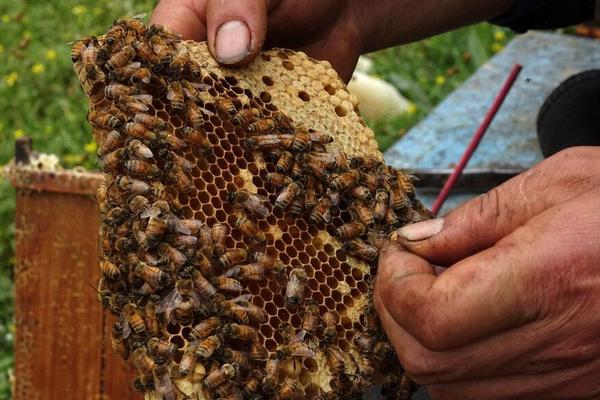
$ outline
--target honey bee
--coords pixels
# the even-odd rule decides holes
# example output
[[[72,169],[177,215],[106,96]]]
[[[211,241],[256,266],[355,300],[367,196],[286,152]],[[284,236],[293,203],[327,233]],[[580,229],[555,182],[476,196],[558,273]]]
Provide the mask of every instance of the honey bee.
[[[189,342],[184,351],[183,355],[179,364],[179,373],[183,376],[188,376],[193,370],[195,365],[196,359],[196,353],[199,343],[197,340],[194,340]]]
[[[198,63],[190,60],[188,63],[188,66],[187,71],[191,79],[196,81],[202,78],[202,69]]]
[[[136,52],[134,48],[128,45],[127,45],[110,57],[106,64],[107,68],[112,71],[125,65],[135,56]]]
[[[280,345],[277,349],[276,354],[278,359],[283,360],[291,357],[308,358],[314,358],[316,355],[314,351],[310,348],[308,344],[304,342],[305,335],[305,331],[300,331],[292,338],[289,344],[285,345]]]
[[[177,81],[172,81],[168,83],[167,92],[167,98],[170,102],[172,109],[178,111],[183,110],[184,106],[184,93],[181,84]]]
[[[201,244],[201,248],[205,255],[210,258],[213,258],[214,248],[214,243],[212,235],[212,229],[208,225],[204,225],[200,227],[199,235],[199,239]]]
[[[196,310],[200,311],[200,301],[196,293],[193,289],[193,285],[189,279],[181,279],[177,281],[176,286],[163,300],[160,306],[160,310],[165,312],[166,316],[171,319],[183,324],[190,324]]]
[[[223,364],[220,369],[211,373],[205,378],[204,383],[209,389],[213,389],[222,384],[226,381],[234,378],[238,373],[239,368],[237,364]]]
[[[148,376],[152,376],[156,366],[156,364],[153,359],[149,356],[145,347],[141,343],[137,343],[133,346],[135,347],[131,355],[132,356],[132,360],[135,365],[140,372],[141,373]]]
[[[305,192],[304,204],[307,209],[313,209],[317,205],[319,200],[318,193],[316,186],[313,179],[308,179]],[[308,177],[311,178],[313,177]]]
[[[381,232],[369,231],[367,234],[369,244],[370,244],[374,247],[379,250],[381,250],[387,245],[388,239],[388,238],[385,232]]]
[[[409,208],[412,204],[411,200],[405,192],[398,185],[394,185],[390,191],[389,198],[389,206],[394,210],[403,210]]]
[[[88,115],[88,121],[94,126],[104,129],[110,130],[115,129],[119,129],[123,123],[117,117],[107,112],[94,111],[90,111]]]
[[[216,288],[204,277],[200,271],[194,270],[191,275],[195,290],[197,291],[199,295],[207,299],[214,298],[218,293]]]
[[[131,303],[127,303],[123,308],[122,312],[125,316],[131,328],[135,333],[139,335],[143,334],[146,330],[145,322],[142,315],[136,306]]]
[[[153,158],[154,155],[150,148],[137,139],[133,139],[128,142],[127,147],[129,153],[134,156],[140,158],[144,158],[148,159]]]
[[[331,207],[332,203],[329,197],[324,196],[319,199],[317,204],[312,210],[309,218],[310,222],[314,224],[319,224],[324,222],[328,223],[331,222]]]
[[[284,131],[291,131],[293,130],[292,121],[289,117],[280,111],[276,111],[271,114],[272,118],[276,121],[278,125],[278,129]]]
[[[242,291],[243,287],[238,280],[232,278],[228,278],[220,276],[221,277],[216,277],[211,280],[211,282],[214,286],[220,290],[233,293],[238,293]]]
[[[363,201],[357,199],[353,202],[352,207],[352,211],[355,215],[365,226],[370,227],[374,226],[375,222],[374,216],[372,210],[365,205]]]
[[[106,184],[100,184],[96,190],[96,200],[98,201],[100,209],[103,213],[107,213],[112,203],[109,196],[108,191],[109,190]]]
[[[241,205],[245,209],[260,216],[265,217],[269,215],[269,212],[266,206],[264,204],[269,200],[262,196],[255,194],[243,189],[241,189],[235,192],[230,192],[228,195],[228,200],[233,203]]]
[[[119,19],[116,23],[122,26],[128,30],[134,32],[138,37],[142,37],[147,34],[147,30],[145,26],[141,20],[142,16],[135,16],[131,18],[127,18]]]
[[[186,227],[189,233],[187,234],[197,235],[200,231],[201,228],[206,225],[202,222],[202,221],[194,219],[183,219],[182,221],[181,219],[181,224]]]
[[[119,146],[122,141],[121,135],[117,130],[112,130],[104,135],[99,146],[98,151],[98,156],[102,156],[115,149],[115,147]]]
[[[304,171],[305,171],[303,165],[297,162],[295,162],[292,166],[290,173],[293,179],[300,180],[302,180],[306,178]]]
[[[224,242],[227,236],[229,231],[226,225],[219,223],[215,223],[211,229],[211,233],[213,244],[214,253],[219,257],[223,255],[225,251],[225,247]]]
[[[214,353],[217,350],[222,346],[223,340],[219,335],[213,335],[205,338],[200,341],[196,350],[196,357],[203,359],[209,359]]]
[[[235,125],[247,125],[252,123],[261,117],[261,113],[259,109],[255,108],[246,108],[248,109],[243,109],[233,116],[232,121]]]
[[[125,341],[131,334],[131,330],[128,323],[125,319],[120,317],[115,323],[112,328],[111,333],[111,345],[114,351],[116,351],[122,358],[127,359],[129,356],[129,349]]]
[[[355,332],[354,336],[353,341],[356,345],[359,351],[363,354],[371,354],[375,347],[375,338],[365,333],[359,332]]]
[[[360,173],[356,170],[352,170],[343,173],[339,175],[330,182],[332,188],[337,191],[341,191],[350,187],[356,185],[356,184],[360,178]]]
[[[290,148],[293,141],[294,134],[267,134],[263,135],[255,136],[246,139],[245,145],[250,149],[261,149],[265,150],[280,146],[284,148]]]
[[[172,134],[165,132],[161,132],[158,136],[158,138],[162,144],[175,151],[179,151],[183,150],[187,147],[187,143],[183,140]]]
[[[251,220],[243,213],[241,212],[236,214],[235,224],[242,232],[245,236],[259,243],[263,243],[266,241],[266,237],[263,231]]]
[[[81,58],[82,58],[83,53],[89,44],[93,41],[93,37],[87,37],[82,39],[75,42],[72,47],[71,52],[71,59],[74,64],[77,61]]]
[[[124,66],[117,68],[109,73],[109,78],[112,80],[117,80],[122,81],[131,80],[131,77],[141,68],[141,64],[138,62],[132,62]]]
[[[282,276],[285,272],[285,267],[281,261],[271,256],[266,253],[260,252],[256,252],[253,257],[254,261],[260,263],[266,270],[270,270],[275,272],[277,276]]]
[[[150,353],[154,355],[162,358],[166,360],[171,360],[176,353],[178,349],[177,345],[161,339],[155,337],[151,337],[147,343],[148,349]]]
[[[319,310],[317,304],[312,301],[307,301],[307,304],[304,310],[302,325],[302,331],[306,332],[307,334],[314,335],[320,324]]]
[[[293,183],[293,179],[288,176],[278,173],[268,173],[266,178],[268,183],[274,186],[279,187],[287,186]]]
[[[426,220],[433,218],[432,212],[425,207],[422,202],[417,199],[413,200],[413,209],[409,211],[411,211],[411,218],[408,219],[413,222],[418,222]]]
[[[376,248],[362,241],[355,240],[345,242],[343,246],[343,250],[348,254],[353,255],[366,261],[371,262],[375,260],[378,256],[378,252]]]
[[[166,237],[169,244],[170,244],[176,248],[182,250],[188,249],[192,249],[196,246],[198,242],[198,238],[194,236],[190,235],[180,234],[171,234]]]
[[[237,298],[232,300],[238,308],[242,309],[246,312],[253,318],[259,322],[263,323],[266,322],[268,316],[267,315],[266,311],[261,308],[256,306],[248,301],[250,295],[245,296],[241,296]]]
[[[153,76],[148,68],[139,68],[131,74],[129,78],[131,83],[137,85],[146,84],[150,84],[156,76]]]
[[[139,58],[144,61],[150,65],[156,65],[160,63],[158,56],[154,52],[150,46],[144,41],[137,41],[133,43],[133,47],[136,51]]]
[[[262,378],[261,374],[255,371],[253,371],[246,381],[244,386],[242,389],[242,393],[245,398],[253,398],[254,395],[258,393],[261,384]]]
[[[149,110],[149,106],[152,105],[152,101],[153,97],[149,94],[138,94],[136,95],[122,95],[115,99],[116,104],[124,108],[129,112],[137,113],[138,112],[145,112]]]
[[[187,173],[183,169],[177,165],[173,164],[167,174],[167,176],[176,183],[177,187],[180,191],[185,193],[189,193],[195,189],[194,183]]]
[[[390,208],[389,207],[386,211],[385,216],[385,223],[389,226],[393,227],[397,227],[400,223],[400,221],[397,216],[395,212]]]
[[[317,159],[313,158],[308,158],[305,164],[315,177],[319,179],[324,179],[326,178],[327,170],[326,165],[321,161]]]
[[[106,86],[104,90],[106,97],[111,98],[119,98],[117,97],[139,94],[139,90],[135,88],[127,86],[117,83],[111,83]]]
[[[204,121],[203,111],[209,111],[205,109],[198,106],[193,102],[188,100],[189,101],[185,101],[185,105],[187,117],[188,120],[194,128],[200,128]]]
[[[275,121],[271,118],[270,117],[259,119],[247,125],[245,129],[249,134],[258,135],[263,135],[269,133],[274,130],[276,126]]]
[[[257,340],[258,341],[254,341],[251,345],[251,349],[249,355],[252,361],[255,362],[262,362],[266,360],[268,356],[268,353],[266,348]]]
[[[190,59],[189,55],[185,49],[180,49],[182,50],[177,51],[174,56],[172,56],[169,66],[169,68],[174,76],[177,76],[186,65]]]
[[[336,231],[336,236],[337,236],[343,239],[353,239],[364,235],[366,231],[366,227],[362,223],[358,222],[350,222],[339,227]]]
[[[264,267],[259,263],[252,263],[254,264],[240,265],[236,266],[226,271],[221,277],[230,277],[243,280],[261,281],[264,277]]]
[[[129,217],[129,211],[122,207],[114,207],[106,214],[105,221],[108,226],[116,226],[124,222],[125,219]]]
[[[247,325],[242,325],[234,323],[229,323],[223,326],[222,331],[223,335],[239,340],[251,342],[255,341],[258,336],[257,331],[253,328]]]
[[[147,329],[150,334],[155,336],[159,335],[159,322],[157,318],[156,311],[158,306],[160,302],[160,297],[151,294],[144,308],[145,310],[145,315],[144,317]],[[146,285],[151,286],[146,283]]]
[[[113,263],[107,260],[102,260],[100,263],[100,268],[102,273],[109,278],[113,280],[114,280],[118,279],[120,275],[120,271],[118,267]]]
[[[277,198],[275,202],[275,207],[283,211],[287,209],[293,201],[297,195],[301,192],[301,187],[296,182],[292,182],[292,183],[285,187],[281,192]]]
[[[236,249],[228,251],[219,258],[219,262],[220,262],[222,266],[226,268],[238,265],[242,263],[247,259],[248,255],[247,250],[243,249]]]
[[[387,342],[379,341],[374,345],[373,352],[375,359],[381,362],[387,362],[393,360],[395,356],[395,351],[393,347]]]
[[[356,185],[358,186],[354,186],[349,189],[350,194],[351,194],[355,197],[366,202],[370,202],[372,199],[372,195],[370,191],[367,187],[360,185]]]
[[[396,171],[396,176],[395,176],[397,184],[404,193],[406,193],[411,200],[414,200],[416,195],[414,186],[411,181],[411,175],[407,174],[402,171]]]
[[[325,342],[331,342],[337,335],[336,327],[339,323],[339,316],[336,312],[328,311],[322,317],[324,325],[323,333],[323,337]]]
[[[291,167],[294,160],[294,157],[292,153],[288,151],[284,151],[278,156],[276,166],[276,170],[278,174],[283,174],[288,171]]]
[[[217,332],[221,325],[221,322],[219,318],[214,316],[209,318],[202,321],[194,326],[191,331],[188,338],[195,341],[205,338]]]
[[[377,221],[381,221],[385,218],[388,208],[388,203],[389,199],[388,192],[383,188],[377,190],[375,197],[375,206],[373,212],[374,217]]]
[[[165,365],[157,365],[157,366],[154,372],[154,380],[155,392],[158,397],[165,400],[176,400],[175,389],[173,383],[171,379],[170,372],[169,368]]]
[[[102,168],[106,171],[115,170],[122,164],[124,156],[124,149],[118,149],[104,155],[103,157],[99,159],[99,163]]]
[[[184,136],[191,144],[199,146],[203,150],[207,152],[212,149],[212,144],[205,133],[203,131],[187,126],[183,129]]]
[[[251,368],[249,358],[247,353],[241,351],[230,349],[223,349],[222,354],[222,358],[226,363],[237,364],[241,370],[247,371]]]
[[[311,140],[310,136],[308,132],[300,131],[294,135],[292,143],[292,149],[297,152],[304,152],[310,149],[311,145]]]
[[[301,214],[304,209],[304,200],[305,196],[303,191],[300,194],[295,197],[293,202],[292,203],[289,208],[290,210],[290,214],[293,216],[297,217]]]
[[[334,375],[341,375],[345,373],[346,360],[344,354],[341,349],[337,346],[333,345],[327,345],[327,359],[326,363],[333,376]]]
[[[333,190],[330,188],[328,188],[326,192],[326,196],[331,200],[331,204],[336,207],[339,206],[341,200],[341,196],[340,192],[337,192]]]
[[[128,122],[125,126],[125,130],[128,135],[134,138],[152,141],[156,140],[157,137],[155,133],[149,130],[143,125],[139,123],[135,122]]]
[[[310,141],[310,142],[320,144],[322,145],[330,143],[334,140],[332,136],[328,134],[322,132],[311,130],[309,130],[308,133]]]
[[[187,262],[187,257],[183,253],[167,243],[162,242],[158,246],[158,253],[163,260],[168,262],[174,266],[179,267],[183,265]]]
[[[294,268],[290,273],[290,275],[286,289],[286,295],[285,293],[286,300],[289,305],[296,306],[300,305],[304,299],[304,294],[307,277],[306,272],[301,268]]]
[[[140,262],[136,266],[134,270],[135,275],[143,280],[155,288],[159,288],[167,286],[171,283],[171,278],[169,274],[156,267],[153,267],[144,262]]]
[[[151,129],[162,130],[166,129],[166,122],[162,118],[142,113],[136,113],[134,117],[134,122],[141,124],[147,128],[147,129]]]
[[[182,169],[186,173],[190,174],[195,165],[193,162],[173,152],[169,152],[168,156],[169,162],[166,166],[167,169],[173,167],[169,164],[173,164]]]
[[[96,64],[98,55],[98,49],[95,45],[95,39],[89,43],[85,48],[82,53],[82,59],[85,71],[89,79],[95,79],[97,72],[97,68]]]
[[[280,368],[281,360],[277,358],[271,358],[266,361],[265,370],[265,375],[262,381],[262,388],[265,393],[273,393],[275,389],[279,386],[280,380],[279,376],[280,374]]]
[[[237,112],[236,106],[232,100],[228,98],[222,98],[216,100],[215,103],[217,110],[223,114],[235,115]]]
[[[125,162],[125,168],[130,172],[134,174],[140,175],[157,176],[161,173],[157,165],[145,161],[139,160],[129,160]]]
[[[144,244],[146,248],[151,249],[155,247],[166,232],[168,224],[167,220],[157,216],[153,216],[148,219],[147,227],[145,233],[145,237]]]

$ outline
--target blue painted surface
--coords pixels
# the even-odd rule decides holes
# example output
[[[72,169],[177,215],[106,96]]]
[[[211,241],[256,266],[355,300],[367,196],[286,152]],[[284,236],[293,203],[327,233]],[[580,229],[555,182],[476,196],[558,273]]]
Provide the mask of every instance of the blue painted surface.
[[[385,153],[386,162],[394,167],[405,168],[452,168],[459,159],[515,63],[521,63],[524,68],[514,86],[467,167],[480,168],[529,168],[543,159],[537,140],[536,123],[538,111],[546,98],[559,84],[570,76],[584,70],[600,67],[600,41],[551,33],[532,32],[517,37],[501,52],[494,57],[445,100],[423,121],[415,127]],[[464,195],[451,197],[443,210],[449,209],[479,193]],[[433,195],[424,195],[424,202],[430,206],[434,199]]]

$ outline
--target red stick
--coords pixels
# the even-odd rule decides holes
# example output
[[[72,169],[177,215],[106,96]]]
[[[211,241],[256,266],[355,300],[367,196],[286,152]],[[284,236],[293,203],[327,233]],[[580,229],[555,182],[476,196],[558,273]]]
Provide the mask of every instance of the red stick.
[[[491,107],[477,130],[463,155],[437,197],[432,207],[432,213],[436,216],[442,207],[453,187],[461,176],[464,169],[475,151],[500,108],[514,84],[518,76],[522,69],[522,65],[516,64],[513,68],[509,76],[496,97]]]

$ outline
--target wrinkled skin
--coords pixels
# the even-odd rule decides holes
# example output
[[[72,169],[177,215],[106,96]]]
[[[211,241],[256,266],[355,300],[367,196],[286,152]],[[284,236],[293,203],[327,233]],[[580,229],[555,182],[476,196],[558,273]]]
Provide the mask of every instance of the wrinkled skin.
[[[401,247],[392,246],[382,255],[375,293],[375,302],[384,327],[403,365],[414,380],[425,386],[434,399],[486,400],[499,399],[595,399],[600,397],[600,147],[580,147],[563,151],[514,179],[458,208],[444,217],[441,232],[422,240],[400,240]],[[438,276],[433,265],[448,267]],[[427,224],[416,239],[426,236]]]

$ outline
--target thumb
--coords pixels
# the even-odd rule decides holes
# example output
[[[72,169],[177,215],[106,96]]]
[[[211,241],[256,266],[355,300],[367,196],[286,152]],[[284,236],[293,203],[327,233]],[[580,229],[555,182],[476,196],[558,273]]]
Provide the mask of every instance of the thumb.
[[[486,193],[475,198],[447,214],[442,218],[421,222],[403,227],[393,234],[393,238],[406,249],[426,259],[431,263],[442,266],[449,266],[469,256],[488,248],[536,215],[551,207],[548,198],[543,198],[542,194],[548,191],[539,189],[536,179],[531,179],[526,175],[521,175]]]
[[[210,51],[218,62],[227,65],[245,65],[254,59],[260,51],[265,40],[267,28],[267,7],[266,0],[208,0],[207,7],[207,36]]]

